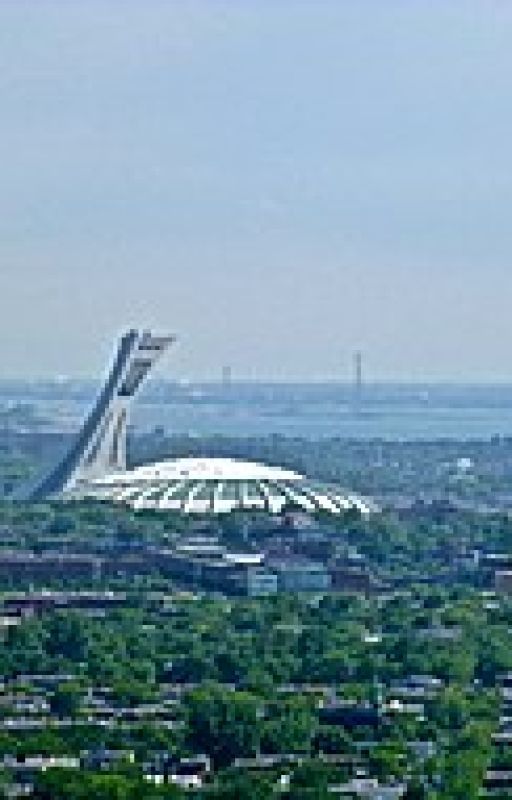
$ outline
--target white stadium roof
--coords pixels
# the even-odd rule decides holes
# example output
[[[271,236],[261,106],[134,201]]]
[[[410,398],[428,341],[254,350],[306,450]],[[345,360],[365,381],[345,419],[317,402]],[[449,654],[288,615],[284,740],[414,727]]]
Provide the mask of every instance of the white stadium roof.
[[[286,508],[293,507],[309,512],[325,511],[336,515],[353,508],[365,516],[375,510],[372,503],[355,494],[340,489],[312,483],[296,472],[262,464],[224,458],[184,458],[145,465],[126,471],[110,473],[99,479],[79,482],[72,491],[73,496],[96,498],[126,504],[136,509],[173,510],[188,514],[220,514],[238,510],[262,510],[272,513],[279,513]]]

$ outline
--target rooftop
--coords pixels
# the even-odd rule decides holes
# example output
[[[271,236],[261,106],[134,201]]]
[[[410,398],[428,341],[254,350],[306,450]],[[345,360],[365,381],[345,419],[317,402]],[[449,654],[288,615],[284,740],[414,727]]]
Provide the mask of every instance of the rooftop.
[[[334,486],[313,483],[296,472],[278,467],[257,463],[226,458],[182,458],[140,466],[131,470],[109,473],[98,479],[81,481],[72,491],[72,496],[89,497],[123,503],[138,509],[176,510],[186,514],[220,514],[238,510],[261,510],[276,514],[293,507],[311,513],[322,511],[336,515],[353,508],[365,516],[375,509],[372,503],[353,493]]]

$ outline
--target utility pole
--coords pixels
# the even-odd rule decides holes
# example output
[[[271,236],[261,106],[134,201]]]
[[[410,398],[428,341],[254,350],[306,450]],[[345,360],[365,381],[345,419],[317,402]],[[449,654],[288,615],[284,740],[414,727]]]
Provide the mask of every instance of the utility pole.
[[[232,380],[232,370],[231,366],[227,365],[222,367],[222,384],[224,388],[230,387]]]
[[[359,413],[361,411],[362,401],[363,379],[363,359],[362,352],[359,350],[354,353],[354,379],[353,390],[354,388],[353,401],[354,409],[355,413]]]

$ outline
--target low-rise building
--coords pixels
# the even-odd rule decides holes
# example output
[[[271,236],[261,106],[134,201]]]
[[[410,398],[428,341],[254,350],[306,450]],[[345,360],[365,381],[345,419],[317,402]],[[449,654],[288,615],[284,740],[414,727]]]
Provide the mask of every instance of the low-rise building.
[[[269,568],[278,575],[278,587],[280,591],[287,592],[321,592],[328,591],[331,587],[331,576],[328,570],[323,564],[303,559],[295,558],[288,558],[280,560],[274,560],[269,562]]]

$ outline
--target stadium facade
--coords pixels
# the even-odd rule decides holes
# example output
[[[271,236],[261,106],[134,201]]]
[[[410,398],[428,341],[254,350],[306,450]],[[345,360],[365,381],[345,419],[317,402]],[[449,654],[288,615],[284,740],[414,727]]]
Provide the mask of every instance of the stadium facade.
[[[278,467],[237,460],[214,458],[169,460],[128,469],[126,461],[126,440],[130,409],[133,399],[157,361],[175,340],[171,335],[156,335],[148,331],[131,330],[121,337],[108,376],[95,404],[66,456],[30,493],[29,500],[38,501],[57,495],[79,498],[93,498],[126,504],[138,509],[174,510],[187,514],[218,514],[241,510],[261,510],[276,514],[293,507],[309,512],[325,512],[336,514],[353,509],[364,515],[374,510],[371,503],[353,493],[311,482],[295,472]]]
[[[353,508],[365,516],[374,509],[371,504],[357,495],[338,488],[312,483],[298,473],[267,465],[223,458],[185,458],[142,466],[129,471],[108,474],[101,478],[76,485],[75,495],[113,501],[129,505],[136,509],[174,510],[187,514],[221,514],[239,510],[251,511],[260,510],[276,514],[292,508],[312,513],[323,512],[339,514]]]

